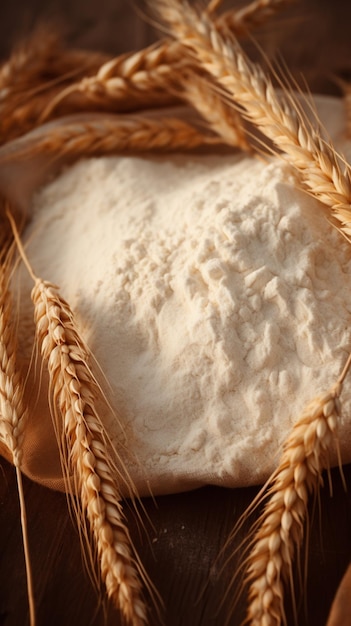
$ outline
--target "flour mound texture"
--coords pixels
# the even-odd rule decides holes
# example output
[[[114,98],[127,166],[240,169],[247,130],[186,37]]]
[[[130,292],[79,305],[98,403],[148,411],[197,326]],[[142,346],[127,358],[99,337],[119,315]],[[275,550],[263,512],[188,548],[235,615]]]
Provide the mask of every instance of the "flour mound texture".
[[[175,491],[209,483],[239,486],[262,482],[276,467],[284,440],[305,405],[319,393],[328,390],[338,377],[351,345],[351,247],[328,222],[321,205],[301,192],[288,167],[274,160],[267,164],[242,156],[179,156],[163,158],[105,158],[86,160],[70,168],[35,197],[34,218],[26,234],[28,255],[36,273],[61,286],[62,294],[76,311],[81,329],[112,388],[111,400],[125,426],[128,448],[135,457],[128,460],[129,469],[141,493]],[[350,460],[350,384],[346,382],[340,431],[343,460]],[[107,414],[102,416],[117,446],[120,429]],[[29,320],[33,312],[23,296],[22,306]],[[23,271],[21,292],[30,287],[30,281]]]

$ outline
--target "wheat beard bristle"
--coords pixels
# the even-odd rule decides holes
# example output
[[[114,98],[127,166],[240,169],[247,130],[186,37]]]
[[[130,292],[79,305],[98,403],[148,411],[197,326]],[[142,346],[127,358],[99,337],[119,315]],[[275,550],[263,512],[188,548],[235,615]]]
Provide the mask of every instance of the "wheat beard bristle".
[[[98,388],[86,362],[88,353],[74,326],[73,316],[69,306],[59,295],[57,288],[47,281],[36,279],[32,294],[35,311],[37,338],[43,358],[48,365],[53,410],[56,416],[56,424],[61,419],[66,442],[66,450],[61,449],[65,462],[74,478],[74,484],[89,522],[98,552],[102,579],[105,583],[108,595],[122,612],[126,620],[133,626],[141,626],[147,624],[147,611],[142,597],[141,580],[148,580],[140,562],[132,553],[131,542],[124,518],[114,474],[102,425],[94,408],[94,401]]]

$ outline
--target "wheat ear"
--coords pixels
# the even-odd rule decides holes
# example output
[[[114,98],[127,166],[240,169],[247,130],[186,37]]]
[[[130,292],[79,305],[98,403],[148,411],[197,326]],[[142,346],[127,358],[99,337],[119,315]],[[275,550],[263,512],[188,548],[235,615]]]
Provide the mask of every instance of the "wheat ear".
[[[288,578],[292,576],[292,565],[295,551],[302,542],[304,520],[306,516],[309,493],[315,493],[321,483],[322,470],[328,467],[329,453],[334,446],[339,412],[339,399],[344,378],[349,367],[351,358],[349,357],[343,372],[334,387],[326,394],[313,400],[306,408],[294,425],[291,433],[285,442],[278,468],[269,482],[268,501],[261,516],[255,525],[258,529],[251,542],[251,551],[246,561],[246,580],[249,584],[249,603],[246,621],[253,626],[279,626],[281,622],[286,623],[283,600],[284,596],[284,584]]]
[[[29,549],[26,513],[21,468],[22,461],[24,429],[28,414],[24,404],[24,385],[20,373],[16,366],[16,349],[15,330],[12,317],[12,301],[8,286],[10,278],[10,257],[3,259],[3,253],[0,262],[0,439],[10,452],[15,466],[21,514],[21,521],[26,572],[30,622],[31,626],[35,626],[36,622],[33,583]]]
[[[26,415],[23,399],[24,393],[22,380],[16,367],[16,351],[15,330],[12,318],[12,301],[8,286],[10,271],[10,261],[2,258],[0,264],[0,363],[1,367],[0,374],[0,439],[12,453],[14,465],[20,467],[22,458],[22,445]]]
[[[187,123],[175,118],[149,118],[142,116],[119,116],[112,117],[96,116],[88,121],[76,121],[72,118],[63,119],[59,125],[49,123],[45,132],[41,129],[34,131],[31,137],[27,136],[23,142],[19,139],[15,151],[3,154],[0,158],[6,161],[16,157],[31,158],[37,154],[46,154],[58,158],[63,156],[73,158],[83,156],[123,152],[167,152],[177,150],[187,150],[206,145],[217,145],[224,142],[214,135],[206,134]]]
[[[58,50],[58,36],[52,32],[44,31],[38,28],[33,35],[25,40],[15,47],[9,58],[0,67],[0,106],[3,101],[8,99],[13,92],[21,91],[34,83],[37,83],[37,77],[43,75],[43,67],[49,67],[49,59],[53,58]]]
[[[191,68],[192,63],[184,54],[182,42],[163,40],[144,49],[136,52],[126,53],[104,63],[95,76],[83,78],[81,81],[69,86],[56,95],[46,107],[41,116],[41,122],[50,118],[57,106],[74,93],[79,92],[98,106],[106,106],[108,102],[110,110],[113,104],[116,110],[120,110],[168,104],[173,101],[173,88],[177,84],[179,75],[186,69]],[[216,20],[217,27],[224,32],[232,31],[238,36],[246,34],[249,29],[264,21],[280,8],[293,0],[254,0],[246,10],[231,9]],[[211,0],[206,11],[209,15],[214,13],[221,4],[221,0]]]
[[[34,93],[24,91],[9,98],[0,111],[0,144],[3,144],[19,137],[39,126],[42,121],[42,113],[45,108],[56,96],[62,92],[62,87],[55,83],[51,85],[43,82]],[[107,100],[102,102],[98,105],[92,101],[85,98],[80,93],[75,92],[68,103],[64,102],[55,112],[55,116],[62,116],[73,112],[106,111],[115,112],[116,107]],[[128,103],[127,108],[134,109],[131,103]]]
[[[145,577],[140,571],[141,565],[132,554],[131,542],[124,518],[120,499],[108,458],[108,449],[101,424],[94,406],[97,386],[86,364],[88,353],[76,330],[72,313],[68,305],[60,296],[57,289],[47,282],[37,278],[32,294],[35,310],[35,317],[38,341],[43,358],[48,364],[52,397],[54,406],[59,408],[69,452],[69,460],[83,508],[86,512],[98,551],[102,578],[105,582],[108,595],[122,612],[129,623],[135,626],[146,623],[146,608],[141,596],[140,574]]]
[[[10,56],[0,67],[0,111],[3,103],[8,101],[13,94],[33,93],[56,81],[63,83],[67,80],[75,79],[88,73],[96,73],[101,65],[109,59],[108,55],[98,52],[65,48],[56,31],[40,25],[34,31],[32,35],[16,46]]]
[[[291,96],[278,97],[271,82],[260,67],[251,62],[246,56],[236,40],[224,38],[206,14],[199,14],[186,2],[179,3],[175,0],[157,0],[157,5],[161,16],[170,24],[173,31],[196,59],[200,66],[216,79],[242,108],[243,115],[261,130],[266,137],[274,142],[277,149],[282,151],[285,159],[289,161],[298,172],[302,181],[310,194],[329,207],[333,218],[341,224],[340,229],[348,238],[351,234],[351,169],[344,159],[338,155],[332,144],[323,139],[318,129],[314,128]]]
[[[35,30],[34,34],[15,49],[11,56],[0,68],[0,142],[3,143],[17,137],[37,125],[43,110],[52,99],[65,87],[83,76],[94,74],[109,57],[100,53],[65,48],[57,35],[46,28],[41,27]],[[73,101],[73,107],[77,110],[83,105],[76,96]]]
[[[79,495],[82,509],[87,517],[97,550],[101,575],[109,597],[121,611],[127,622],[133,626],[144,626],[147,622],[147,609],[142,597],[142,581],[148,584],[147,576],[139,559],[134,553],[122,509],[116,478],[127,480],[113,462],[108,439],[95,407],[96,402],[101,395],[101,391],[88,365],[89,352],[76,327],[73,314],[68,304],[60,295],[56,286],[35,276],[27,260],[12,217],[8,214],[20,252],[35,283],[32,293],[37,340],[42,357],[48,368],[51,404],[60,449],[63,459],[63,470],[68,480],[68,471],[73,478],[75,493]]]
[[[84,78],[79,82],[69,86],[55,96],[42,112],[41,121],[50,118],[58,105],[65,99],[77,92],[97,106],[108,106],[117,110],[121,110],[160,105],[172,102],[175,97],[168,95],[168,86],[174,82],[176,73],[182,67],[189,64],[189,59],[182,59],[180,44],[176,42],[163,41],[136,52],[126,53],[108,61],[102,65],[94,76]]]
[[[61,88],[54,87],[50,89],[40,91],[31,97],[25,91],[11,96],[1,108],[0,115],[0,144],[4,144],[23,135],[37,126],[43,109],[47,104]]]

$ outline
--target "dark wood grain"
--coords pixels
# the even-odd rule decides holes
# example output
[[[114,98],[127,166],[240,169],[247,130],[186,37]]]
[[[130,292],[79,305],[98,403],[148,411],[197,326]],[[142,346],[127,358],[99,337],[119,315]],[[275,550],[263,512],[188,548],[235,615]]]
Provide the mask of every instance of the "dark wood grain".
[[[0,58],[6,58],[15,43],[31,33],[37,24],[45,22],[61,32],[69,45],[117,54],[129,50],[137,50],[160,37],[161,30],[154,27],[156,21],[151,8],[154,2],[145,0],[12,0],[8,3],[3,0],[0,4]],[[333,77],[343,75],[348,77],[351,73],[349,25],[351,16],[351,4],[346,0],[296,0],[265,27],[254,31],[266,53],[271,59],[281,55],[297,79],[302,71],[312,91],[336,93],[338,89]],[[223,0],[223,8],[248,4],[249,0]],[[250,54],[257,58],[259,54],[255,46],[250,46]]]
[[[254,488],[232,490],[213,487],[207,487],[192,492],[142,500],[150,521],[145,518],[146,530],[142,530],[134,511],[127,505],[126,514],[133,539],[148,573],[162,596],[165,607],[163,615],[166,626],[211,626],[224,624],[236,589],[235,584],[221,606],[240,558],[240,553],[222,571],[217,557],[237,519],[249,504],[258,489]],[[111,606],[99,608],[99,599],[83,567],[78,534],[69,516],[64,494],[51,491],[25,480],[25,488],[38,620],[38,626],[73,626],[80,624],[95,626],[109,626],[121,624],[118,613]],[[299,605],[298,626],[320,626],[326,623],[329,610],[338,585],[351,558],[351,496],[344,491],[338,470],[333,470],[332,477],[334,492],[331,498],[328,486],[320,491],[320,500],[310,512],[311,522],[308,545],[308,571],[305,588],[299,589],[296,580],[296,597]],[[0,487],[0,625],[15,626],[28,624],[26,586],[15,476],[12,466],[3,461]],[[230,626],[239,626],[244,616],[245,599],[243,594],[230,621]],[[248,529],[248,523],[231,546],[232,551],[239,546]],[[294,625],[292,606],[287,602],[288,625]],[[345,471],[347,482],[351,485],[351,466],[346,466]],[[158,623],[155,613],[150,624]]]

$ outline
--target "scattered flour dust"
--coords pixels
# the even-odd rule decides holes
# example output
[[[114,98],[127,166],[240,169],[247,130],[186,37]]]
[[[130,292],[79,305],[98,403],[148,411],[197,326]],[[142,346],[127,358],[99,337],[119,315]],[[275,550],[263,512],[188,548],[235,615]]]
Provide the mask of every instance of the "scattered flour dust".
[[[351,247],[328,222],[320,205],[301,191],[287,166],[273,159],[268,165],[244,156],[178,155],[160,158],[104,158],[85,160],[71,167],[34,197],[34,218],[26,234],[27,252],[36,273],[61,286],[61,292],[76,312],[82,331],[112,388],[112,401],[126,427],[128,446],[140,463],[129,460],[129,468],[141,493],[148,492],[148,484],[155,493],[178,491],[207,483],[240,486],[262,482],[276,466],[284,439],[307,402],[335,382],[351,348]],[[340,430],[343,459],[350,459],[351,382],[347,381],[343,401],[343,416]],[[112,418],[103,415],[112,438],[120,431]],[[23,270],[21,292],[29,290],[32,283]],[[32,319],[32,308],[22,300],[21,306]]]

